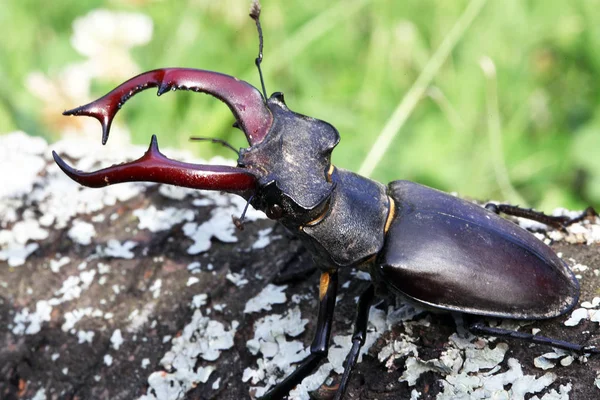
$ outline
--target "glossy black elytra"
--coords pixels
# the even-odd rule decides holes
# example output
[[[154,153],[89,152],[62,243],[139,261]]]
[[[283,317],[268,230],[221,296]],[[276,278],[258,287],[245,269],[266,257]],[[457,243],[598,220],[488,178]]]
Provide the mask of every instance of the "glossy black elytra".
[[[360,297],[351,348],[336,396],[342,398],[360,349],[365,340],[368,312],[377,286],[424,306],[476,315],[522,319],[544,319],[564,314],[576,304],[579,294],[578,282],[563,261],[548,247],[526,231],[499,216],[500,212],[520,216],[563,227],[582,218],[562,219],[507,205],[491,205],[487,209],[439,191],[408,181],[397,181],[385,185],[331,165],[331,153],[340,140],[338,131],[328,123],[293,112],[286,105],[282,94],[276,93],[269,98],[247,83],[219,73],[194,69],[170,68],[147,72],[131,79],[96,101],[69,111],[64,115],[87,115],[100,120],[103,130],[103,144],[108,139],[111,123],[119,108],[135,94],[150,87],[157,87],[159,95],[171,90],[190,90],[211,94],[227,104],[236,118],[236,126],[246,134],[250,147],[240,150],[237,167],[188,164],[169,159],[160,153],[155,136],[145,155],[138,160],[89,173],[73,170],[54,152],[54,158],[63,171],[77,182],[90,187],[100,187],[125,181],[152,181],[193,188],[226,191],[240,196],[297,235],[321,270],[320,301],[316,334],[310,349],[311,353],[292,374],[265,395],[263,399],[281,399],[317,366],[327,354],[338,283],[337,271],[341,268],[359,267],[370,272],[373,282]],[[470,326],[474,332],[519,338],[576,351],[598,352],[573,344],[522,333],[495,329],[479,323]],[[262,57],[262,34],[259,21],[260,8],[255,1],[251,14],[259,29],[260,49],[256,63],[259,68]],[[590,208],[586,215],[596,215]]]

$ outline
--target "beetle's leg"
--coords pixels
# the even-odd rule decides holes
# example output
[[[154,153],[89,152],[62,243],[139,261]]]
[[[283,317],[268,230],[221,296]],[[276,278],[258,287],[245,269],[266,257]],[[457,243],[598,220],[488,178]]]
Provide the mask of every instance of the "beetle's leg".
[[[320,301],[316,330],[310,350],[310,355],[304,359],[299,367],[262,397],[261,400],[276,400],[281,399],[285,396],[297,385],[314,370],[319,363],[328,354],[329,341],[334,310],[338,283],[338,278],[337,271],[325,272],[321,275],[319,295]]]
[[[600,354],[600,348],[593,347],[588,347],[560,340],[531,334],[531,333],[520,332],[511,330],[487,326],[479,321],[470,325],[469,330],[476,335],[480,335],[480,334],[499,337],[505,337],[553,347],[571,351],[581,354],[587,353],[590,354]]]
[[[357,313],[355,323],[354,332],[352,338],[352,347],[346,359],[346,365],[337,391],[334,400],[341,400],[345,392],[349,377],[357,360],[360,349],[365,343],[367,332],[367,325],[369,317],[369,312],[375,293],[373,285],[369,285],[369,287],[363,292],[359,298],[357,306]]]
[[[538,211],[523,208],[516,206],[505,204],[501,204],[487,203],[485,208],[497,214],[503,213],[509,215],[520,217],[536,221],[547,225],[557,229],[563,229],[572,224],[598,215],[594,208],[590,207],[583,211],[579,216],[572,218],[565,216],[550,216]]]

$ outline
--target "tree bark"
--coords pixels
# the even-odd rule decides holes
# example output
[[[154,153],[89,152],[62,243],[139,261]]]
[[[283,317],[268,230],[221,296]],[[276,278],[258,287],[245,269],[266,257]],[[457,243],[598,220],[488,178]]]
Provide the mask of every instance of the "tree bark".
[[[265,381],[243,381],[246,369],[260,371],[251,343],[266,316],[289,316],[298,309],[305,322],[284,327],[275,342],[277,362],[288,362],[280,353],[286,343],[302,342],[308,348],[315,328],[319,278],[305,249],[279,225],[255,215],[242,231],[233,231],[230,215],[240,211],[244,203],[225,195],[173,190],[155,185],[134,184],[109,193],[104,189],[83,189],[69,182],[49,160],[49,149],[39,143],[35,151],[29,139],[14,136],[13,163],[3,173],[28,169],[26,162],[43,164],[0,196],[0,399],[133,399],[138,397],[168,399],[248,399]],[[380,399],[420,398],[483,398],[504,393],[515,399],[528,390],[540,398],[556,390],[556,398],[595,399],[599,396],[599,357],[572,361],[566,356],[545,359],[548,371],[535,367],[545,361],[536,358],[553,350],[542,346],[506,340],[454,339],[457,328],[451,315],[426,312],[392,324],[391,309],[371,312],[373,343],[351,377],[346,399]],[[552,242],[552,246],[581,278],[581,301],[591,302],[599,293],[600,255],[598,241],[600,229],[598,220],[569,230],[569,236]],[[599,304],[593,303],[576,326],[564,326],[573,313],[550,320],[533,322],[519,330],[541,329],[541,334],[587,345],[599,344],[598,322],[592,321]],[[340,299],[336,307],[332,348],[344,349],[344,338],[351,334],[356,298],[367,284],[356,271],[340,271]],[[507,342],[506,351],[497,362],[485,361],[490,349],[502,350]],[[324,385],[312,392],[316,398],[331,398],[333,390]],[[271,298],[258,296],[270,283]],[[330,353],[328,362],[338,365],[340,356]],[[417,376],[414,386],[398,379]],[[264,379],[281,375],[276,367]],[[86,159],[87,166],[108,161]],[[339,381],[339,374],[331,373],[332,385]],[[248,302],[257,296],[254,313]]]

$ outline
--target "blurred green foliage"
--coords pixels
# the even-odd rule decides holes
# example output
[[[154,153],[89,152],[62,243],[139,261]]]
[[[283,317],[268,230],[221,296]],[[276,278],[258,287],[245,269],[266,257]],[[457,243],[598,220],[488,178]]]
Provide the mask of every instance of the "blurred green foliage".
[[[503,152],[502,169],[513,188],[528,205],[547,210],[560,206],[579,208],[600,203],[600,0],[489,1],[462,37],[386,153],[372,177],[383,182],[408,179],[473,198],[517,201],[499,188],[497,168],[490,143],[487,95],[490,83],[479,64],[483,56],[492,59],[497,73],[497,97]],[[263,0],[262,20],[265,37],[265,75],[267,91],[283,91],[292,110],[331,122],[341,133],[342,141],[334,153],[335,165],[357,171],[383,126],[467,5],[468,1],[397,0]],[[154,32],[151,43],[132,49],[133,57],[142,71],[167,66],[195,67],[231,74],[260,87],[254,63],[258,48],[254,22],[247,17],[249,0],[130,1],[60,1],[6,0],[0,9],[0,20],[4,33],[0,41],[0,133],[18,129],[53,140],[60,138],[39,112],[43,104],[24,86],[27,75],[36,70],[52,76],[67,64],[83,60],[70,44],[73,20],[96,8],[141,12],[153,18]],[[163,96],[160,100],[146,93],[129,102],[117,119],[128,125],[135,143],[148,143],[151,134],[157,134],[162,145],[192,148],[204,158],[228,151],[207,143],[189,143],[188,137],[198,135],[225,138],[238,147],[245,147],[244,136],[230,127],[234,118],[223,104],[207,96],[179,92]],[[119,82],[93,81],[93,95],[101,96]]]

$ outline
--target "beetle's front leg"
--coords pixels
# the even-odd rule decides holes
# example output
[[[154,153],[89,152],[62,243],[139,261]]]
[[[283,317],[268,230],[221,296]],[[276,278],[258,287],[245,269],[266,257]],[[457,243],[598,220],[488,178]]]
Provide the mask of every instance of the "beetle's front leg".
[[[281,399],[285,396],[306,377],[314,370],[323,358],[327,356],[334,309],[336,300],[338,281],[338,275],[336,270],[332,272],[323,272],[321,276],[319,294],[320,301],[316,331],[310,350],[310,355],[302,362],[298,368],[261,398],[261,400],[276,400]]]

